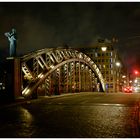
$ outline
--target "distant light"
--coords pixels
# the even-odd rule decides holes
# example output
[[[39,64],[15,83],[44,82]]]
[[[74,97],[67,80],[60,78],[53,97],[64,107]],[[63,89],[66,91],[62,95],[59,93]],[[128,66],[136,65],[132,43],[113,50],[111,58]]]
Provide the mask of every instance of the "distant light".
[[[79,65],[79,63],[76,63],[76,65]]]
[[[120,66],[120,62],[116,62],[116,66],[120,67],[118,66]]]
[[[126,78],[125,74],[124,76],[123,74],[122,78]]]
[[[139,74],[139,73],[136,69],[134,72],[136,75]]]
[[[84,68],[84,65],[82,63],[81,67]]]
[[[102,51],[104,51],[104,53],[107,49],[107,47],[101,47]]]

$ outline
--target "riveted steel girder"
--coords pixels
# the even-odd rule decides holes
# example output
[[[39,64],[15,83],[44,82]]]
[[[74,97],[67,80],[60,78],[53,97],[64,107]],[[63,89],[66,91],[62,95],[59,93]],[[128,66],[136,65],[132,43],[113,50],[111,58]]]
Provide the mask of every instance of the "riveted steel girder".
[[[27,97],[33,94],[33,93],[37,88],[40,85],[45,82],[45,80],[50,76],[49,80],[53,80],[52,79],[51,77],[52,73],[56,73],[55,77],[57,80],[58,91],[69,92],[71,87],[71,92],[82,91],[91,91],[95,83],[95,75],[101,85],[101,87],[105,92],[105,83],[102,75],[98,67],[97,66],[90,57],[89,57],[83,53],[73,49],[43,49],[29,54],[22,57],[21,58],[23,76],[22,79],[23,83],[22,87],[23,87],[22,91],[22,95],[26,97],[27,95]],[[51,85],[50,82],[47,87],[48,90],[50,90]],[[26,65],[26,69],[25,71],[25,67]]]

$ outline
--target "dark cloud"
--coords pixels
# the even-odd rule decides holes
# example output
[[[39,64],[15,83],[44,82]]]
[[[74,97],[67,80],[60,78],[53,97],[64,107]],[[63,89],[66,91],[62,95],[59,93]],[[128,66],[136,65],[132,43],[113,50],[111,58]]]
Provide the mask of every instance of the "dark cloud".
[[[111,39],[115,36],[119,39],[119,43],[115,45],[125,59],[126,63],[130,64],[138,65],[139,60],[140,44],[140,38],[131,38],[131,37],[140,35],[140,3],[138,2],[90,2],[28,2],[0,2],[0,20],[1,18],[0,27],[0,45],[1,51],[8,47],[8,42],[5,36],[4,37],[4,32],[10,31],[13,26],[17,29],[18,37],[18,54],[25,53],[39,49],[47,47],[56,47],[61,45],[65,43],[70,45],[74,47],[83,47],[88,46],[92,44],[100,37]],[[131,60],[128,59],[131,54]]]

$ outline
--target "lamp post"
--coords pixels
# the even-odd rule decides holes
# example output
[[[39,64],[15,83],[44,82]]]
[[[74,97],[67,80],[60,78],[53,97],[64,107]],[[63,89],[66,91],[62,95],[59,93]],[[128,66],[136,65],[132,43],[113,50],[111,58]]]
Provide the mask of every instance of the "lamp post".
[[[137,83],[138,81],[136,80],[140,78],[140,74],[138,70],[134,70],[133,75],[134,86],[135,85],[137,85]]]
[[[115,80],[116,84],[116,91],[118,92],[120,89],[120,69],[119,69],[121,65],[121,64],[118,60],[116,63],[117,70],[116,68],[116,82]]]
[[[126,75],[122,75],[121,79],[122,77],[122,91],[125,89],[123,88],[127,86],[127,76]]]
[[[107,51],[107,47],[106,46],[102,46],[101,49],[104,54],[103,57],[104,55],[103,60],[104,64],[103,65],[104,77],[105,82],[104,80],[105,84],[105,92],[109,91],[108,90],[108,86],[106,82],[106,73],[105,66],[106,68],[105,61],[105,55],[106,53],[105,52]]]

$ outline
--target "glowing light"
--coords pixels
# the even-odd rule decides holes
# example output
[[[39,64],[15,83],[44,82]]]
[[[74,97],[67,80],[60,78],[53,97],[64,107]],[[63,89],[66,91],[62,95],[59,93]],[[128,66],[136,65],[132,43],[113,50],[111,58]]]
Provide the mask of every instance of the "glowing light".
[[[25,95],[29,93],[30,90],[28,88],[27,91],[26,90]]]
[[[89,62],[91,60],[88,56],[87,61]]]
[[[41,75],[41,72],[38,76],[39,79]]]
[[[30,89],[26,88],[25,88],[22,93],[23,94],[27,95],[30,91]]]
[[[123,74],[122,78],[126,78],[125,74],[124,76]]]
[[[82,58],[82,56],[83,55],[79,54],[79,58]]]
[[[136,69],[134,72],[136,75],[139,74],[139,73]]]
[[[44,76],[41,72],[38,76],[38,78],[42,78]]]
[[[102,51],[104,51],[104,53],[107,49],[107,47],[101,47]]]
[[[120,62],[116,62],[116,66],[120,67],[118,66],[120,66]]]
[[[50,66],[53,70],[54,66],[53,65]]]
[[[42,78],[44,75],[43,74],[39,77]]]
[[[79,63],[76,63],[76,65],[79,65]]]

